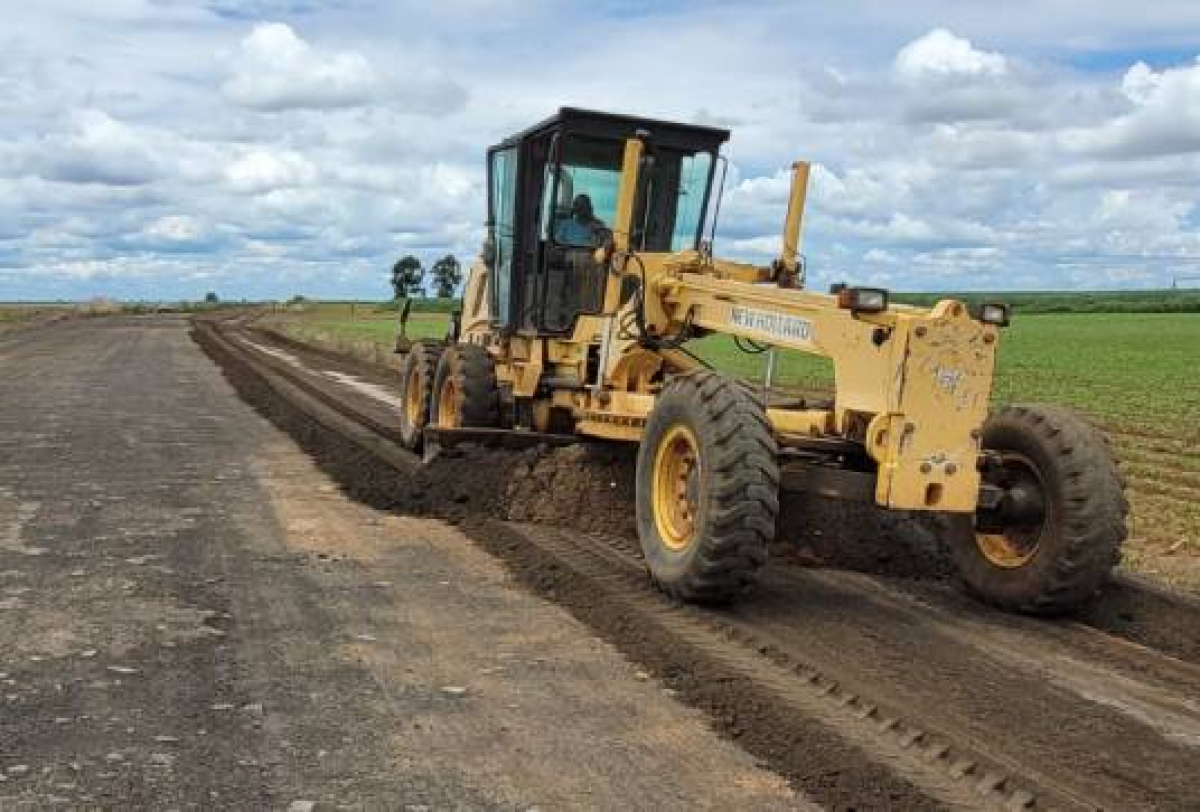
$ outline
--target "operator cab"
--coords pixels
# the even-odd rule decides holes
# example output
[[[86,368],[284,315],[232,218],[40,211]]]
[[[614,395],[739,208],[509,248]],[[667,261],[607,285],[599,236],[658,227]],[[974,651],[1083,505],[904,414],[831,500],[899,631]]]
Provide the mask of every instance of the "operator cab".
[[[507,332],[562,334],[571,332],[578,316],[601,312],[605,287],[605,271],[595,259],[595,249],[608,242],[615,217],[625,141],[640,135],[646,139],[652,159],[641,172],[643,186],[629,243],[633,251],[674,252],[699,248],[720,145],[729,139],[728,130],[566,108],[553,117],[492,147],[488,152],[489,232],[492,279],[489,292],[498,327]]]

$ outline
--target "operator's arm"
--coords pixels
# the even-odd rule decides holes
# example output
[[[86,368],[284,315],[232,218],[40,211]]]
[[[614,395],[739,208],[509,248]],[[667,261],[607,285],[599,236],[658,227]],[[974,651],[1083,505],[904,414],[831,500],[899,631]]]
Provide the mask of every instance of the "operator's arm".
[[[597,248],[606,244],[612,238],[612,232],[600,218],[594,218],[589,225],[589,247],[593,248]]]

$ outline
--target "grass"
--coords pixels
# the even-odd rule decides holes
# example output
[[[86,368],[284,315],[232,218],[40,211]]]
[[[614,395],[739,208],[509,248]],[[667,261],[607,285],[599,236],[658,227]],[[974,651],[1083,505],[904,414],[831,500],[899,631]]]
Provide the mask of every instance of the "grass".
[[[1200,290],[1191,289],[1177,290],[1160,290],[1069,292],[1007,292],[999,294],[979,293],[953,293],[896,294],[897,301],[930,307],[940,299],[950,297],[972,304],[984,301],[1001,301],[1010,304],[1015,312],[1022,315],[1047,313],[1200,313]]]

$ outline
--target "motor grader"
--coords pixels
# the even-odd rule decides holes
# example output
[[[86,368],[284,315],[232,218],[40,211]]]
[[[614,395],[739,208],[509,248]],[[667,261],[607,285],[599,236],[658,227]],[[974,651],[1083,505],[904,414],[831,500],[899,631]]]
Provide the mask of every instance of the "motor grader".
[[[689,601],[728,602],[751,587],[776,535],[781,490],[808,491],[896,510],[937,512],[963,583],[980,598],[1006,609],[1043,614],[1069,612],[1094,595],[1118,560],[1127,510],[1121,477],[1102,434],[1078,416],[1054,406],[1006,406],[989,414],[997,344],[1011,314],[1001,302],[971,307],[949,298],[929,308],[897,305],[882,288],[837,285],[827,294],[806,289],[800,239],[810,165],[795,163],[778,257],[765,267],[715,257],[712,239],[721,196],[716,186],[727,130],[567,108],[487,152],[488,214],[485,247],[470,271],[460,312],[446,340],[410,342],[401,328],[402,436],[409,448],[517,435],[536,441],[570,438],[638,444],[635,510],[640,541],[652,580],[667,593]],[[832,400],[804,399],[776,391],[776,353],[782,349],[828,357],[835,380]],[[745,381],[710,367],[688,345],[711,334],[729,336],[742,348],[765,355],[763,380]]]

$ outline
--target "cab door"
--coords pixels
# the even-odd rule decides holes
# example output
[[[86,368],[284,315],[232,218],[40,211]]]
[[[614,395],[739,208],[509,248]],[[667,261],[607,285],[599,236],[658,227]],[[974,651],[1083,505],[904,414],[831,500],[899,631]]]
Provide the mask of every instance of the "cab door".
[[[518,155],[516,146],[495,149],[490,153],[489,166],[489,228],[493,251],[491,296],[492,312],[500,327],[509,327],[513,321],[513,265],[516,252],[517,218],[517,173]]]

